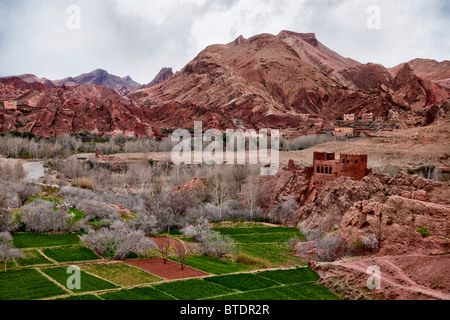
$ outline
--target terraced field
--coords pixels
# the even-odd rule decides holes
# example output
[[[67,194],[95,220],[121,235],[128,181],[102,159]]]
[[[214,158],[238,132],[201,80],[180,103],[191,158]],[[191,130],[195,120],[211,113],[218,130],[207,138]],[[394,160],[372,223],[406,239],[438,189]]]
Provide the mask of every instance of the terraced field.
[[[291,254],[291,250],[287,245],[287,241],[293,238],[303,240],[304,236],[300,233],[299,229],[290,227],[275,227],[269,226],[259,223],[237,223],[233,224],[223,223],[217,226],[214,230],[230,237],[236,242],[238,247],[237,251],[266,261],[268,265],[274,268],[304,266],[305,264],[302,259]]]
[[[318,273],[303,267],[304,262],[291,254],[285,242],[292,238],[303,238],[296,228],[273,227],[255,223],[239,223],[235,224],[216,225],[215,230],[234,239],[237,244],[239,252],[267,261],[275,270],[261,270],[260,267],[235,262],[232,258],[222,259],[192,255],[185,257],[185,264],[204,274],[200,277],[174,281],[157,276],[141,268],[138,262],[135,267],[129,263],[106,260],[95,253],[80,242],[78,234],[55,235],[42,235],[30,233],[21,233],[13,235],[14,243],[26,256],[8,264],[8,273],[0,272],[0,300],[58,299],[65,300],[232,300],[305,300],[340,299],[334,293],[316,283],[319,278]],[[80,270],[81,289],[71,289],[67,288],[67,280],[72,274],[67,271],[70,265],[78,266]],[[177,264],[177,257],[173,256],[171,262]],[[130,261],[140,262],[141,258],[137,258]],[[170,236],[177,237],[181,235],[175,234]]]

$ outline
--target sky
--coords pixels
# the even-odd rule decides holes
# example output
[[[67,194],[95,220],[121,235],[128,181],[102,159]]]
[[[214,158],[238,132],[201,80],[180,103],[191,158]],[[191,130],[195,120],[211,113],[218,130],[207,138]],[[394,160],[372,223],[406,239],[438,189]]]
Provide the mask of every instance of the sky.
[[[263,33],[277,34],[283,30],[305,33],[314,32],[320,42],[343,56],[352,58],[363,63],[374,62],[389,67],[417,58],[425,58],[439,60],[450,60],[450,0],[0,0],[0,77],[28,73],[54,80],[77,75],[101,68],[121,77],[130,76],[139,83],[149,83],[162,67],[171,67],[178,72],[201,51],[209,45],[230,42],[241,34],[246,38]]]

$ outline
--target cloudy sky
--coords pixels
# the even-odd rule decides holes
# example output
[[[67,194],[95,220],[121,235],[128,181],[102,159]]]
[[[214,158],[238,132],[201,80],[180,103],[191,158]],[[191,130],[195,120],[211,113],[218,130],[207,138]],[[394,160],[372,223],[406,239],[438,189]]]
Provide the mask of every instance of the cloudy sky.
[[[247,38],[260,33],[278,34],[282,29],[305,33],[314,31],[319,41],[340,54],[360,61],[380,63],[388,67],[416,58],[429,58],[441,61],[450,59],[450,0],[444,0],[0,0],[0,76],[6,76],[30,73],[51,79],[59,79],[69,76],[74,76],[100,68],[122,77],[128,75],[140,83],[148,83],[162,67],[173,67],[175,71],[179,70],[208,45],[230,42],[241,34]],[[79,14],[72,10],[74,5],[79,8]]]

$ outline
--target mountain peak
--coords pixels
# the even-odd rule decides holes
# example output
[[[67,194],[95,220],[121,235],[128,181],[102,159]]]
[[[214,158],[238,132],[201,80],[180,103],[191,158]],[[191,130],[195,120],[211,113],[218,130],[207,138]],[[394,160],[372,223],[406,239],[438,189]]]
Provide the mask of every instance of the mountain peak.
[[[319,43],[319,42],[316,37],[316,33],[299,33],[287,30],[283,30],[276,36],[282,40],[283,40],[287,38],[295,38],[300,39],[310,44],[315,47],[317,47]]]
[[[146,85],[141,86],[141,89],[147,89],[157,85],[158,84],[164,81],[174,74],[172,68],[167,67],[163,67],[160,71],[151,82]]]

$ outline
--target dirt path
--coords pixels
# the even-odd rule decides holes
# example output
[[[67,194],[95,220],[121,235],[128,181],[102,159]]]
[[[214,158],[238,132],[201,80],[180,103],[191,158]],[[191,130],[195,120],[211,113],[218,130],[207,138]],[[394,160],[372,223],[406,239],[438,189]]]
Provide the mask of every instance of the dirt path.
[[[406,272],[391,260],[412,258],[430,258],[430,256],[422,255],[409,255],[405,256],[389,256],[369,258],[349,262],[341,261],[331,263],[331,265],[341,267],[357,273],[367,274],[367,279],[369,276],[366,272],[368,267],[372,265],[376,265],[380,267],[382,288],[387,288],[388,286],[392,286],[394,290],[398,292],[401,289],[411,293],[422,294],[426,295],[434,299],[445,300],[450,300],[450,295],[419,284],[410,278]]]

